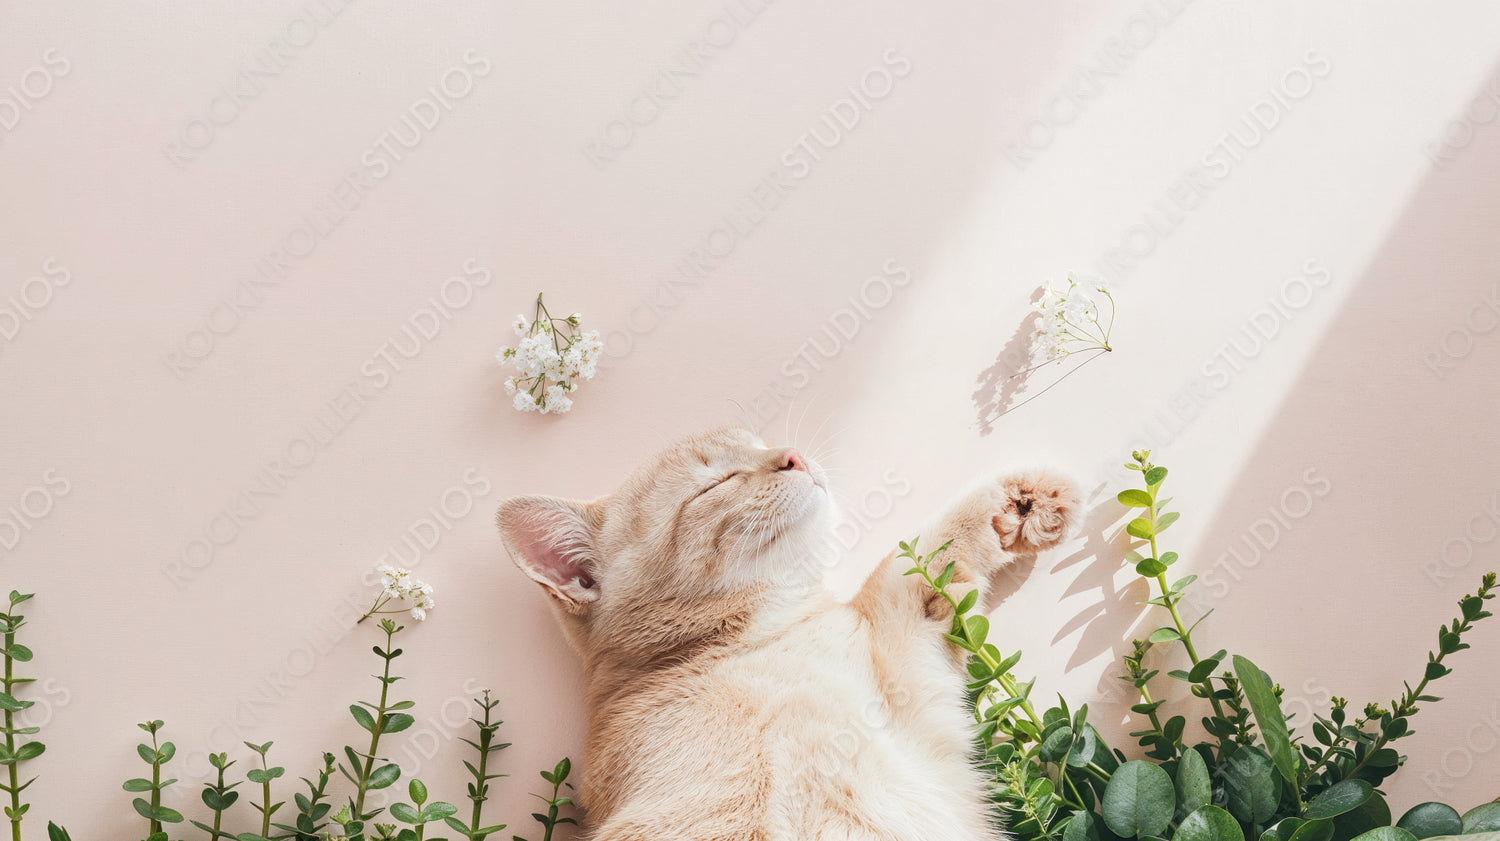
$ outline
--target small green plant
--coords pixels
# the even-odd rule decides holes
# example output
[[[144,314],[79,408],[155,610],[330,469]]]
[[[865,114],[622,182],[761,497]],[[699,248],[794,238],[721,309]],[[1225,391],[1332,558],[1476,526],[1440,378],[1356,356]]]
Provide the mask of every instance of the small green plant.
[[[426,824],[443,821],[457,813],[457,807],[447,802],[439,801],[428,803],[428,789],[419,779],[412,779],[408,786],[408,792],[413,804],[399,803],[393,804],[390,808],[391,816],[404,823],[409,824],[414,828],[400,830],[396,837],[396,841],[424,841]]]
[[[297,808],[295,825],[273,824],[284,833],[280,838],[292,841],[319,841],[317,833],[327,825],[325,820],[332,804],[323,802],[327,795],[327,788],[334,771],[335,754],[325,752],[322,756],[323,765],[317,775],[319,780],[315,783],[305,777],[301,778],[308,790],[306,794],[296,793],[293,800]]]
[[[258,745],[247,741],[243,743],[261,758],[261,768],[249,770],[246,775],[248,781],[262,786],[262,802],[251,804],[261,815],[261,830],[259,835],[246,833],[239,836],[239,841],[267,841],[270,834],[272,816],[285,802],[273,803],[271,782],[284,774],[284,768],[268,766],[267,754],[273,743],[269,742]]]
[[[4,745],[0,763],[6,766],[7,780],[0,786],[9,796],[10,803],[3,809],[11,825],[13,841],[21,841],[21,823],[31,804],[21,803],[20,794],[34,779],[23,783],[19,782],[19,764],[43,754],[46,745],[38,741],[21,742],[17,737],[33,735],[40,730],[36,727],[16,727],[15,714],[33,706],[34,702],[21,700],[16,697],[16,687],[33,682],[33,678],[21,677],[15,674],[14,665],[18,662],[24,663],[33,660],[33,651],[16,641],[17,632],[25,624],[25,617],[16,612],[17,606],[32,598],[34,594],[22,594],[12,589],[9,595],[8,611],[0,615],[0,630],[4,636],[3,656],[4,660],[3,689],[0,693],[0,708],[3,712]]]
[[[571,797],[561,795],[561,789],[565,786],[571,791],[572,785],[566,781],[571,771],[571,761],[566,757],[559,761],[552,771],[541,771],[540,776],[553,787],[550,796],[535,794],[547,807],[547,814],[533,813],[532,817],[543,827],[544,834],[541,841],[551,841],[556,827],[565,824],[577,824],[576,820],[570,817],[560,817],[561,807],[574,805]],[[520,836],[513,836],[513,841],[527,841]]]
[[[484,717],[471,719],[477,729],[476,739],[463,739],[478,752],[477,763],[463,762],[475,779],[467,788],[473,806],[471,823],[466,826],[456,818],[458,808],[450,803],[430,800],[426,785],[413,778],[407,788],[412,803],[394,803],[388,815],[399,823],[373,822],[385,809],[366,809],[366,795],[394,784],[402,775],[398,764],[379,757],[383,738],[409,729],[414,722],[412,701],[395,701],[390,688],[403,678],[392,673],[394,661],[403,653],[393,640],[405,628],[386,617],[379,622],[386,644],[373,646],[383,663],[378,701],[360,701],[349,708],[351,717],[369,736],[369,746],[362,751],[352,746],[345,747],[346,764],[325,751],[316,779],[300,778],[307,791],[294,793],[295,818],[292,823],[276,823],[274,817],[286,803],[274,801],[272,785],[286,770],[269,764],[268,754],[273,742],[243,744],[260,758],[260,767],[247,771],[245,780],[260,787],[261,798],[250,805],[259,813],[259,833],[232,833],[224,829],[225,817],[241,801],[238,782],[227,783],[227,771],[235,764],[226,753],[209,754],[217,777],[199,794],[212,822],[192,820],[191,824],[207,833],[209,840],[261,841],[444,841],[426,836],[428,826],[440,822],[477,841],[503,829],[504,825],[482,826],[482,806],[488,798],[489,781],[505,776],[490,771],[491,755],[511,745],[494,741],[501,722],[492,715],[498,704],[486,689],[476,701]],[[132,779],[123,785],[128,792],[150,792],[150,799],[135,798],[134,810],[149,821],[149,841],[169,841],[162,825],[184,822],[184,815],[162,804],[162,791],[177,781],[162,778],[164,768],[177,752],[172,742],[157,742],[164,723],[158,720],[138,725],[152,735],[152,743],[138,746],[138,755],[152,766],[152,777]],[[382,591],[356,624],[375,615],[399,613],[408,608],[419,620],[432,608],[432,589],[403,570],[381,565]],[[541,775],[554,785],[547,813],[534,815],[550,840],[556,826],[575,822],[559,814],[572,800],[559,794],[572,767],[566,757],[551,771]],[[352,785],[347,802],[333,815],[329,787],[336,770]],[[18,661],[30,660],[30,652],[7,636],[5,655]],[[7,691],[0,699],[10,726],[10,713],[29,707]],[[48,841],[71,841],[68,830],[49,821]],[[23,760],[41,754],[40,743],[28,743],[13,749]],[[22,624],[19,615],[1,618],[13,630]],[[7,668],[8,687],[31,680],[15,677]],[[30,597],[12,593],[12,607]],[[36,728],[23,728],[13,734],[35,733]],[[17,819],[27,810],[17,808]]]
[[[226,784],[225,776],[227,769],[236,763],[229,760],[226,752],[209,755],[210,764],[216,769],[217,779],[215,783],[205,785],[200,797],[206,807],[213,811],[213,822],[211,826],[197,820],[190,820],[194,825],[209,833],[210,841],[214,841],[220,837],[233,838],[232,834],[222,831],[222,816],[238,799],[239,793],[232,790],[240,783]]]
[[[382,685],[377,703],[361,701],[349,707],[350,713],[358,725],[370,735],[368,749],[362,752],[351,746],[344,747],[348,765],[338,764],[338,771],[356,787],[346,807],[335,820],[343,826],[345,835],[353,839],[363,831],[363,823],[379,815],[384,809],[365,810],[365,802],[368,792],[388,787],[399,779],[401,770],[397,763],[381,760],[378,754],[381,736],[406,730],[415,722],[413,716],[401,711],[414,707],[413,701],[391,701],[389,688],[401,678],[392,674],[392,664],[403,652],[393,644],[394,636],[405,628],[388,618],[381,619],[380,626],[386,637],[385,647],[375,646],[374,651],[384,662],[383,674],[376,677]]]
[[[443,818],[448,826],[473,841],[483,841],[489,835],[503,830],[506,825],[481,826],[483,804],[488,799],[489,781],[506,775],[489,773],[488,765],[490,754],[510,747],[510,743],[494,743],[494,737],[502,722],[493,718],[492,713],[498,702],[491,700],[489,691],[485,690],[481,698],[472,699],[483,711],[483,721],[473,718],[469,719],[476,727],[478,741],[463,738],[477,753],[477,764],[464,760],[464,764],[474,780],[467,784],[467,795],[472,804],[470,823],[466,826],[456,816]]]
[[[1147,758],[1134,760],[1109,747],[1087,719],[1087,705],[1071,710],[1066,700],[1038,713],[1029,700],[1034,681],[1022,683],[1012,674],[1020,653],[1004,657],[988,640],[989,620],[973,613],[977,594],[951,595],[954,565],[940,563],[944,546],[923,556],[914,541],[900,544],[902,558],[956,611],[948,641],[969,654],[969,692],[979,724],[977,734],[997,806],[1017,841],[1110,841],[1117,838],[1171,838],[1175,841],[1409,841],[1444,835],[1500,830],[1500,803],[1484,804],[1464,814],[1442,803],[1419,804],[1396,821],[1377,786],[1406,760],[1389,744],[1411,734],[1410,721],[1422,705],[1439,701],[1427,687],[1452,672],[1445,659],[1469,647],[1463,636],[1490,614],[1485,603],[1495,597],[1496,574],[1485,574],[1478,591],[1459,600],[1459,616],[1440,628],[1420,681],[1387,705],[1367,704],[1361,716],[1350,723],[1345,698],[1334,698],[1332,711],[1311,723],[1312,745],[1291,728],[1280,704],[1283,689],[1248,659],[1222,650],[1203,656],[1193,634],[1208,613],[1190,622],[1182,613],[1184,598],[1197,576],[1168,580],[1179,554],[1160,550],[1158,537],[1179,519],[1160,492],[1169,471],[1149,461],[1150,452],[1135,452],[1127,467],[1141,474],[1144,487],[1120,491],[1117,501],[1136,512],[1124,530],[1139,543],[1125,558],[1155,591],[1147,604],[1164,610],[1171,622],[1134,643],[1122,677],[1140,697],[1131,709],[1146,725],[1132,733]],[[1154,649],[1179,646],[1188,668],[1168,669],[1166,677],[1186,683],[1191,695],[1207,704],[1201,723],[1210,739],[1194,745],[1185,744],[1186,715],[1167,716],[1150,688],[1161,672],[1146,664]]]
[[[181,813],[161,804],[161,792],[174,783],[175,779],[162,780],[162,769],[175,755],[176,749],[172,741],[158,742],[158,733],[165,725],[160,719],[138,724],[140,728],[151,735],[152,744],[140,743],[137,748],[138,755],[152,767],[152,779],[136,778],[124,782],[123,787],[126,792],[150,792],[150,800],[138,797],[132,801],[135,812],[147,819],[149,827],[147,841],[165,841],[166,835],[162,825],[166,823],[180,823],[185,819]]]

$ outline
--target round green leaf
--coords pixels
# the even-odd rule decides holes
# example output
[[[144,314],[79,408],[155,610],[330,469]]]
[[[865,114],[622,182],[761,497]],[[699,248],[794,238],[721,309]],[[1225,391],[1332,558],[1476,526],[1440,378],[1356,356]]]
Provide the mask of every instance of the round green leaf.
[[[1069,820],[1062,834],[1062,841],[1101,841],[1100,821],[1092,812],[1076,812]]]
[[[1270,756],[1258,747],[1244,746],[1236,750],[1223,767],[1229,812],[1244,823],[1262,824],[1275,813],[1280,796],[1282,780]]]
[[[139,778],[135,778],[126,781],[123,785],[123,789],[128,792],[140,792],[152,790],[153,785],[150,780]]]
[[[1327,819],[1349,812],[1364,804],[1374,793],[1374,789],[1369,783],[1362,780],[1354,779],[1339,782],[1319,794],[1308,806],[1306,813],[1309,820]]]
[[[1151,507],[1153,503],[1151,497],[1147,491],[1139,489],[1127,489],[1117,494],[1117,500],[1124,506],[1135,508],[1147,508]]]
[[[1147,540],[1154,536],[1154,527],[1151,520],[1144,518],[1137,518],[1130,521],[1127,525],[1126,529],[1127,533],[1136,538]]]
[[[1135,569],[1138,574],[1145,577],[1155,577],[1166,571],[1168,565],[1155,558],[1145,558],[1136,564]]]
[[[408,788],[409,795],[417,806],[421,806],[428,799],[428,790],[424,783],[419,779],[413,778],[410,782]]]
[[[1301,822],[1287,837],[1286,841],[1330,841],[1336,830],[1336,823],[1327,819]]]
[[[1144,476],[1148,485],[1158,485],[1165,479],[1168,474],[1167,468],[1159,466],[1155,466],[1145,472]]]
[[[1106,787],[1101,804],[1105,824],[1120,836],[1160,835],[1170,824],[1175,808],[1175,792],[1171,778],[1159,767],[1143,760],[1133,760],[1123,764],[1115,771]]]
[[[1462,834],[1472,834],[1482,832],[1500,831],[1500,801],[1483,804],[1472,809],[1462,815]]]
[[[1426,802],[1413,807],[1400,818],[1396,826],[1409,832],[1418,839],[1423,839],[1443,835],[1459,834],[1463,832],[1463,822],[1458,812],[1449,805],[1438,802]]]
[[[1194,810],[1180,823],[1174,836],[1174,841],[1244,841],[1243,832],[1238,822],[1227,811],[1211,805],[1206,805]]]
[[[375,725],[373,717],[368,710],[357,704],[349,706],[349,711],[360,727],[369,732],[373,732]]]
[[[1377,790],[1371,797],[1358,807],[1335,818],[1334,822],[1337,838],[1352,838],[1376,828],[1390,826],[1393,822],[1389,807],[1382,795]]]
[[[1043,740],[1038,750],[1038,757],[1044,762],[1056,763],[1062,760],[1068,753],[1073,741],[1073,730],[1064,723],[1055,728],[1051,728],[1051,732]]]
[[[1260,841],[1288,841],[1295,830],[1305,823],[1303,819],[1296,817],[1286,817],[1264,832],[1260,837]]]
[[[1211,778],[1205,761],[1198,751],[1190,748],[1183,755],[1178,765],[1175,786],[1177,801],[1177,814],[1180,819],[1210,803],[1212,793]]]
[[[1359,835],[1352,841],[1415,841],[1415,837],[1408,831],[1397,827],[1387,826],[1375,828]]]
[[[457,813],[458,811],[457,807],[446,802],[438,801],[427,805],[422,811],[420,816],[423,822],[433,822],[444,819]]]
[[[221,794],[210,788],[205,788],[201,793],[201,799],[210,810],[221,811],[229,809],[238,799],[238,792],[226,791]]]
[[[378,789],[388,787],[399,779],[400,769],[394,762],[375,769],[370,776],[367,788],[372,789]]]
[[[408,714],[402,713],[387,713],[384,718],[385,725],[382,729],[384,733],[393,733],[400,732],[409,728],[414,722],[414,717]]]
[[[390,807],[389,812],[391,816],[405,823],[416,824],[420,822],[420,816],[410,805],[403,803],[396,803]]]
[[[39,742],[32,742],[21,745],[16,751],[16,758],[19,760],[25,760],[33,758],[42,754],[45,750],[45,745]]]
[[[1110,773],[1117,763],[1100,736],[1091,724],[1085,724],[1080,735],[1076,738],[1072,753],[1068,757],[1068,765],[1076,767],[1083,767],[1091,763],[1098,764]]]

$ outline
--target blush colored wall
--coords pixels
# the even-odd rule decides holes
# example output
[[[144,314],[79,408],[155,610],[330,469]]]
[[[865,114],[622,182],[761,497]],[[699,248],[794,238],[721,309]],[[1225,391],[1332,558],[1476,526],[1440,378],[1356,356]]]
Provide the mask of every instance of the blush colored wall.
[[[1113,679],[1129,640],[1159,624],[1123,554],[1119,463],[1133,447],[1152,447],[1184,515],[1166,540],[1198,575],[1204,645],[1247,653],[1286,686],[1289,709],[1324,710],[1331,695],[1386,701],[1416,676],[1455,600],[1500,563],[1499,333],[1500,80],[1494,4],[1122,2],[791,3],[407,3],[302,0],[295,3],[9,4],[0,14],[0,433],[0,586],[38,592],[27,616],[46,755],[34,761],[33,818],[65,820],[78,838],[137,829],[121,780],[141,774],[134,722],[163,717],[181,757],[169,803],[192,809],[208,751],[275,739],[272,758],[298,775],[358,736],[343,707],[373,693],[372,628],[348,629],[370,568],[395,549],[437,588],[438,609],[401,639],[418,725],[390,750],[450,801],[463,797],[455,734],[472,687],[493,687],[508,725],[493,816],[525,834],[536,770],[582,747],[581,678],[536,592],[505,559],[489,518],[499,499],[518,492],[599,495],[673,434],[743,419],[823,460],[843,493],[851,552],[829,581],[842,590],[974,478],[1020,464],[1058,464],[1081,478],[1094,503],[1082,535],[1038,562],[994,617],[1005,648],[1021,648],[1041,696],[1093,697],[1095,719],[1113,727],[1128,705]],[[1396,810],[1433,798],[1467,806],[1497,795],[1500,623],[1482,626],[1402,748],[1411,760],[1388,790]],[[512,412],[492,355],[538,291],[606,334],[605,369],[562,418]],[[1063,373],[1049,369],[1012,394],[1032,291],[1069,271],[1107,273],[1119,289],[1115,350],[997,419]],[[413,358],[402,357],[406,326],[426,329]],[[412,561],[408,533],[434,543]]]

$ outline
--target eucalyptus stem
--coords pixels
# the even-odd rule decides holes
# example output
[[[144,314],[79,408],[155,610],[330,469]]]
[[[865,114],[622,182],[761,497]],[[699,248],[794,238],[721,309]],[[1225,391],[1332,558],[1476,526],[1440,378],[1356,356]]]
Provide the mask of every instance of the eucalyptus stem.
[[[1171,524],[1162,520],[1157,496],[1161,483],[1167,475],[1166,468],[1156,466],[1149,461],[1150,450],[1132,452],[1135,463],[1126,466],[1143,474],[1146,486],[1145,491],[1133,490],[1122,492],[1119,498],[1123,505],[1146,508],[1144,533],[1130,530],[1142,520],[1132,521],[1132,527],[1127,529],[1133,536],[1142,537],[1148,541],[1150,552],[1149,560],[1157,562],[1154,569],[1143,569],[1144,561],[1137,565],[1138,573],[1157,582],[1161,592],[1159,599],[1151,601],[1165,607],[1171,616],[1177,637],[1195,668],[1201,661],[1191,638],[1192,626],[1186,625],[1177,606],[1183,595],[1173,590],[1166,577],[1166,570],[1176,558],[1176,553],[1168,553],[1172,558],[1164,558],[1160,552],[1157,540],[1159,531]],[[1206,675],[1197,683],[1212,706],[1216,717],[1224,718],[1223,708],[1213,689],[1211,675]]]
[[[909,545],[902,542],[903,556],[911,558],[915,562],[913,570],[919,574],[932,590],[938,593],[953,609],[955,617],[952,635],[961,638],[964,648],[988,667],[995,680],[1011,697],[1018,700],[1018,706],[1039,732],[1044,726],[1043,721],[1020,689],[1013,676],[1000,670],[1002,663],[986,647],[984,638],[976,634],[968,622],[964,620],[968,595],[963,602],[954,598],[946,588],[952,577],[952,563],[944,571],[935,577],[930,570],[931,561],[948,547],[949,543],[944,544],[926,557],[915,554],[915,540]]]
[[[11,805],[9,812],[13,841],[22,841],[21,829],[22,815],[20,808],[20,790],[17,763],[12,761],[8,766],[8,791],[10,795]],[[14,697],[14,689],[13,658],[11,650],[15,643],[15,622],[12,616],[7,613],[6,622],[4,661],[4,693],[8,696]],[[14,740],[15,729],[12,709],[7,705],[4,712],[5,745],[8,756],[14,756],[16,747]]]
[[[370,745],[365,757],[365,762],[358,781],[356,798],[354,804],[354,819],[362,820],[364,802],[368,790],[380,738],[384,728],[387,710],[389,688],[391,683],[392,640],[397,627],[388,620],[384,620],[381,625],[387,636],[386,653],[383,657],[384,661],[384,669],[381,678],[381,691],[371,734]]]
[[[161,765],[159,761],[152,764],[152,782],[150,806],[153,812],[159,811],[161,790],[160,779],[160,771]],[[159,832],[162,828],[160,821],[153,817],[149,823],[151,833]],[[160,755],[160,749],[156,733],[154,729],[151,733],[153,749]]]

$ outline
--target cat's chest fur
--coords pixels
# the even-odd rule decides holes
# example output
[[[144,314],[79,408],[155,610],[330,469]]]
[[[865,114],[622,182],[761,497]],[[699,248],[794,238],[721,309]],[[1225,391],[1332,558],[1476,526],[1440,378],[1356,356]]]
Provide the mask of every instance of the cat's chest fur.
[[[893,646],[887,633],[877,638],[856,612],[839,604],[763,620],[748,628],[740,642],[650,676],[597,711],[586,794],[592,815],[604,811],[598,839],[633,839],[631,832],[672,813],[684,839],[699,841],[989,841],[1004,837],[989,824],[981,779],[971,765],[972,719],[962,706],[963,678],[941,639],[916,631]],[[658,829],[648,837],[665,841],[677,837]]]

